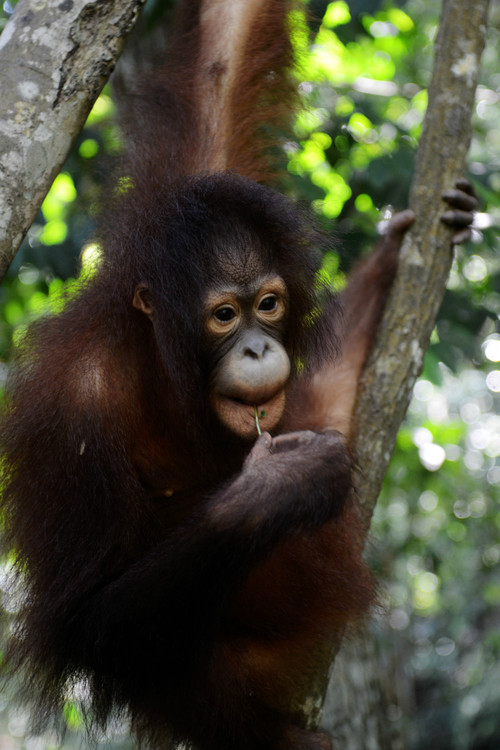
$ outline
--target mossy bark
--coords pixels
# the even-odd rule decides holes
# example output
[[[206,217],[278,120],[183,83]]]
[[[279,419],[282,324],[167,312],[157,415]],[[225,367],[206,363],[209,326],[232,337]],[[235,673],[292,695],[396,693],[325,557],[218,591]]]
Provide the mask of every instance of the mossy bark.
[[[0,39],[1,94],[0,99],[0,280],[4,276],[54,179],[60,170],[94,102],[108,78],[122,49],[126,36],[134,24],[144,0],[20,0]]]

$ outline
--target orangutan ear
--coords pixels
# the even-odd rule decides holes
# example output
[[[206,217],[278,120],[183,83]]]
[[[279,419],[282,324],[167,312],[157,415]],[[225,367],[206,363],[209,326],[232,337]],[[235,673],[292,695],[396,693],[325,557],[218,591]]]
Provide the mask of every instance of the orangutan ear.
[[[154,310],[151,300],[150,289],[144,284],[139,284],[135,289],[133,299],[133,306],[143,312],[149,316],[153,316]]]

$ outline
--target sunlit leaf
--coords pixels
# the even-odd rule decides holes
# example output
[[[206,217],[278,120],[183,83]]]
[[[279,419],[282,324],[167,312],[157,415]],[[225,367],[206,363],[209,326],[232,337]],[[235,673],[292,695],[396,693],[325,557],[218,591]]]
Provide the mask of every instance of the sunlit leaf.
[[[327,27],[332,28],[336,26],[348,23],[351,19],[349,8],[346,2],[339,0],[337,2],[333,2],[328,5],[322,22]]]

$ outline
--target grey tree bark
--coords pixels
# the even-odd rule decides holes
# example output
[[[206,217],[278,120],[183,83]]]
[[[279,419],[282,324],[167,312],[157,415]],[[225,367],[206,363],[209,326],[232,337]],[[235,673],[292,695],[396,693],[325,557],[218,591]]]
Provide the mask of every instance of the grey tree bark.
[[[422,368],[423,360],[441,303],[453,257],[450,241],[452,231],[440,222],[443,211],[442,192],[465,174],[466,158],[471,136],[471,120],[482,52],[484,47],[489,0],[444,0],[438,36],[436,41],[433,75],[429,90],[429,101],[419,146],[410,197],[410,207],[415,213],[416,219],[403,244],[397,277],[390,296],[374,349],[365,369],[358,393],[353,440],[363,471],[358,474],[357,487],[368,523],[377,499],[385,472],[391,456],[397,431],[406,411],[415,381]]]
[[[417,218],[403,245],[398,272],[379,331],[378,337],[360,383],[355,411],[353,443],[361,469],[357,476],[357,488],[367,528],[369,523],[393,449],[397,432],[406,411],[415,381],[422,369],[424,356],[443,296],[452,260],[451,231],[439,221],[443,211],[440,195],[465,173],[465,162],[471,136],[471,120],[482,52],[484,47],[489,0],[444,0],[438,37],[436,41],[433,74],[429,90],[429,102],[419,147],[409,203]],[[383,688],[377,672],[377,659],[372,647],[367,642],[341,649],[330,680],[322,723],[338,740],[342,750],[398,750],[405,745],[391,720],[397,716],[396,697]]]
[[[60,170],[94,102],[111,72],[123,46],[127,34],[132,27],[145,0],[19,0],[14,13],[0,37],[1,94],[0,99],[0,279],[4,276],[55,177]]]

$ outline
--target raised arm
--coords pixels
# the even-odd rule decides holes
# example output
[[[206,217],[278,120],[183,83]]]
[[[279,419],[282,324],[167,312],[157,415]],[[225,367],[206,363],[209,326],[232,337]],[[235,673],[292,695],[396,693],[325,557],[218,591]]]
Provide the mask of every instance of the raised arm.
[[[123,122],[131,147],[126,168],[149,189],[155,174],[162,185],[183,176],[232,170],[258,181],[270,176],[269,146],[276,140],[269,137],[269,125],[277,131],[288,123],[295,90],[290,74],[293,57],[288,26],[291,1],[287,0],[195,0],[179,4],[173,44],[160,68],[143,76],[136,85],[123,113]]]

